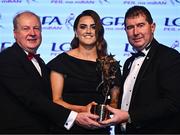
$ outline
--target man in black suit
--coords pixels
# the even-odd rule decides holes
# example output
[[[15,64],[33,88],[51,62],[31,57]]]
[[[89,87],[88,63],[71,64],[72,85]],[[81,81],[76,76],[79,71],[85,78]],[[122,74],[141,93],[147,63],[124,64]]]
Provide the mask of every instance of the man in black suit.
[[[130,43],[137,53],[134,54],[129,58],[126,61],[123,68],[123,75],[124,79],[123,86],[123,93],[121,101],[121,110],[112,108],[108,106],[107,108],[114,114],[113,118],[106,121],[102,122],[102,124],[116,124],[120,123],[121,128],[121,132],[128,133],[180,133],[180,54],[175,50],[161,44],[154,38],[155,24],[153,20],[149,11],[145,7],[141,6],[133,6],[126,12],[125,19],[125,28],[127,35],[128,39]]]
[[[45,64],[41,58],[35,54],[41,43],[42,38],[41,35],[41,25],[40,18],[34,13],[29,11],[25,11],[16,15],[13,20],[14,30],[14,37],[16,41],[12,46],[6,49],[0,53],[0,118],[0,133],[49,133],[51,124],[56,125],[62,128],[66,127],[68,130],[74,122],[78,124],[87,128],[91,128],[93,126],[98,126],[98,123],[90,119],[97,119],[97,116],[89,113],[79,113],[73,112],[58,105],[52,102],[51,95],[51,89],[49,77],[49,72],[46,68]],[[72,115],[74,116],[74,120],[68,120]],[[68,125],[70,121],[70,126]]]

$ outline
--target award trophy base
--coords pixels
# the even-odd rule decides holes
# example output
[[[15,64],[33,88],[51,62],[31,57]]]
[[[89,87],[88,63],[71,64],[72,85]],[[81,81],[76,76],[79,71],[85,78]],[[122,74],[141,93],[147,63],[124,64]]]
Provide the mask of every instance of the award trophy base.
[[[97,105],[93,105],[91,109],[91,113],[95,114],[99,116],[99,119],[96,121],[101,121],[105,120],[109,118],[109,114],[110,114],[108,110],[106,109],[106,105],[104,104],[99,104]]]

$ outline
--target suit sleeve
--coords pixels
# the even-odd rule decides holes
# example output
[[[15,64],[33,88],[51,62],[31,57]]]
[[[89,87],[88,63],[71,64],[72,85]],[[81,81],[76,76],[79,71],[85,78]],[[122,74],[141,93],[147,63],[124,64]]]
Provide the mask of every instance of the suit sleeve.
[[[168,124],[172,124],[165,120],[169,118],[173,119],[180,111],[180,60],[180,56],[178,52],[174,51],[170,50],[172,51],[164,51],[164,53],[158,53],[158,57],[161,57],[159,58],[153,59],[153,63],[152,61],[150,68],[147,71],[147,75],[142,79],[141,84],[137,92],[142,91],[140,92],[144,94],[138,95],[140,94],[136,93],[136,100],[140,100],[141,101],[145,103],[139,103],[138,107],[134,105],[132,109],[133,110],[129,112],[133,124],[140,127],[143,126],[150,124],[156,124],[160,121],[168,122],[166,123]]]

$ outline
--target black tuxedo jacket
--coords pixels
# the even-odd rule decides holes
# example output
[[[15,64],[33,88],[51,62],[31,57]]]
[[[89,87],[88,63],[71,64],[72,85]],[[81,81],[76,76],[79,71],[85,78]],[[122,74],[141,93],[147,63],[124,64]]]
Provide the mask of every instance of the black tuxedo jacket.
[[[13,46],[6,49],[0,53],[0,133],[48,133],[49,127],[52,123],[58,125],[62,128],[70,112],[62,107],[52,102],[51,97],[51,93],[49,77],[49,73],[45,66],[45,64],[41,58],[38,58],[38,62],[40,65],[42,71],[42,75],[41,77],[32,62],[28,60],[27,56],[16,42]]]
[[[132,122],[127,124],[127,133],[180,133],[180,54],[175,50],[158,43],[154,38],[151,43],[151,47],[141,67],[136,80],[133,91],[130,105],[129,112]],[[123,74],[124,81],[129,72],[133,59],[131,56],[124,64]]]

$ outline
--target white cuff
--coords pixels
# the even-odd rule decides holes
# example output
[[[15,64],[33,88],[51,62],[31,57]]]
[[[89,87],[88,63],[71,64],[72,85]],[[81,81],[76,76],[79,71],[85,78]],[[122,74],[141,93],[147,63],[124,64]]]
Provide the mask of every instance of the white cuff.
[[[128,123],[131,123],[131,119],[130,114],[128,118]]]
[[[64,125],[64,126],[67,130],[71,130],[70,129],[73,125],[75,120],[78,113],[74,111],[71,111]]]

